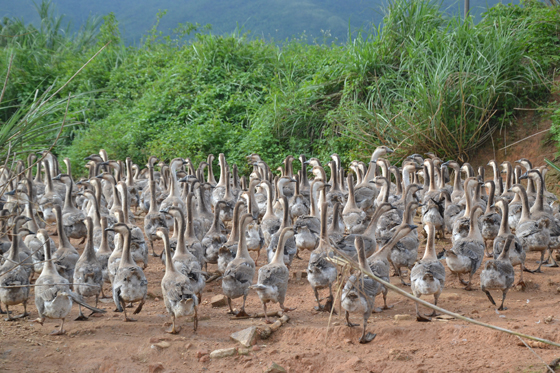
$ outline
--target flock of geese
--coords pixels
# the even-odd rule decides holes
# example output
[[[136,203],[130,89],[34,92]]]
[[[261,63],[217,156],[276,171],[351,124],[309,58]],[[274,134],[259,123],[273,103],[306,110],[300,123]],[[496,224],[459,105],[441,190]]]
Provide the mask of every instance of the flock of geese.
[[[125,321],[135,321],[126,309],[138,304],[132,314],[140,313],[146,299],[148,282],[144,273],[150,255],[159,256],[166,269],[161,284],[165,306],[173,321],[168,333],[180,332],[175,319],[192,315],[197,329],[197,311],[206,282],[219,279],[231,314],[246,316],[245,303],[251,289],[255,291],[262,303],[267,324],[267,304],[278,303],[283,312],[292,310],[285,305],[291,264],[305,250],[311,251],[306,277],[315,295],[318,311],[332,311],[334,300],[332,286],[337,280],[343,281],[336,257],[356,261],[360,265],[346,281],[341,298],[347,325],[351,327],[350,314],[363,315],[362,343],[370,342],[376,336],[365,331],[370,314],[382,311],[373,304],[378,294],[383,295],[383,309],[388,309],[386,286],[362,274],[369,271],[388,282],[392,273],[418,297],[432,295],[436,305],[447,279],[442,259],[468,290],[473,290],[473,278],[480,267],[480,287],[495,306],[490,290],[502,291],[501,311],[508,290],[514,285],[514,267],[520,266],[518,284],[524,286],[523,271],[540,272],[542,266],[557,266],[552,252],[560,247],[560,218],[555,195],[547,191],[544,181],[547,166],[535,167],[526,159],[499,164],[492,159],[488,164],[493,170],[493,179],[486,180],[484,166],[476,170],[469,164],[442,160],[433,154],[408,156],[398,168],[384,157],[394,151],[383,145],[374,150],[369,163],[351,161],[347,175],[337,154],[331,155],[329,180],[321,161],[300,155],[301,170],[294,171],[294,156],[287,156],[277,176],[256,153],[246,157],[252,170],[248,178],[239,176],[237,165],[228,165],[223,154],[219,154],[220,180],[213,175],[213,155],[196,167],[189,158],[176,158],[167,163],[150,156],[144,169],[127,161],[110,160],[103,150],[86,158],[89,177],[74,181],[69,160],[64,158],[66,173],[62,173],[57,158],[49,152],[29,156],[26,163],[19,161],[14,172],[0,168],[0,186],[4,186],[0,216],[0,302],[9,321],[25,316],[32,285],[41,326],[46,318],[63,320],[55,334],[64,334],[64,321],[75,301],[80,307],[78,320],[86,320],[82,306],[96,313],[106,312],[96,307],[105,283],[110,284],[116,311],[123,312]],[[424,255],[418,260],[420,238],[414,220],[419,215],[427,240]],[[540,251],[541,259],[536,270],[526,269],[525,260],[528,251]],[[435,239],[442,239],[451,234],[452,246],[436,253]],[[81,239],[85,246],[81,256],[68,238]],[[50,237],[45,227],[56,224],[57,246]],[[9,308],[21,303],[25,313],[13,317]],[[267,254],[254,282],[257,266],[263,247]],[[421,314],[416,303],[417,321],[430,321],[432,315]],[[156,254],[153,244],[160,239],[165,251]],[[235,312],[231,301],[242,298],[242,306]],[[134,223],[145,213],[143,230]],[[95,297],[95,307],[83,300]],[[327,290],[329,295],[322,299],[318,293]],[[256,260],[249,254],[256,251]]]

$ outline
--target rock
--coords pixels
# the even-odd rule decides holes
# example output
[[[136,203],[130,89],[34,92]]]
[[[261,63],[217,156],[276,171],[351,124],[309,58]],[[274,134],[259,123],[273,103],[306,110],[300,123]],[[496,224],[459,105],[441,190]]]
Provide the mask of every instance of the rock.
[[[397,321],[411,320],[412,318],[412,316],[407,314],[404,314],[400,315],[395,315],[394,318]]]
[[[556,290],[559,294],[560,292],[560,288],[559,286]]]
[[[344,339],[344,342],[348,344],[353,344],[352,340],[347,338],[348,339]]]
[[[289,316],[285,314],[278,320],[283,324],[284,324],[288,322],[290,318],[289,317]]]
[[[235,355],[237,352],[237,348],[233,347],[235,348],[220,349],[212,351],[209,355],[211,359],[214,359],[226,357]]]
[[[471,314],[477,314],[480,312],[477,310],[473,310],[472,312],[471,310]]]
[[[253,327],[250,327],[234,333],[230,335],[230,338],[238,342],[243,346],[246,347],[250,347],[253,343],[254,340],[256,340],[257,333],[257,329],[255,326],[251,326]]]
[[[280,320],[276,320],[273,324],[270,325],[270,328],[272,332],[274,332],[276,331],[283,325],[281,321]]]
[[[238,355],[249,355],[249,351],[251,351],[247,348],[238,348],[237,353],[238,351]]]
[[[157,373],[165,371],[162,363],[156,363],[154,364],[150,364],[148,368],[149,368],[149,373]]]
[[[191,348],[192,346],[192,344],[191,343],[187,343],[184,348],[186,349],[184,350],[187,350]]]
[[[273,331],[272,330],[269,326],[265,326],[264,328],[260,330],[259,335],[260,339],[264,340],[269,338],[271,335]]]
[[[211,358],[207,355],[202,356],[199,360],[199,362],[203,363],[209,361],[210,359]]]
[[[162,341],[167,340],[167,338],[161,337],[151,337],[149,341],[149,343],[154,344],[154,343],[158,343]]]
[[[152,347],[156,347],[162,349],[168,348],[172,345],[170,343],[165,341],[161,341],[161,342],[152,344]]]
[[[201,357],[209,354],[209,351],[207,350],[197,350],[196,354],[197,358],[201,358]]]
[[[210,302],[212,306],[212,307],[216,308],[219,307],[223,307],[227,305],[227,298],[222,294],[218,295],[217,295],[211,298]]]
[[[256,352],[260,351],[260,347],[258,345],[254,345],[252,348],[252,351]]]
[[[284,368],[277,364],[273,362],[264,372],[267,373],[286,373],[286,371]]]
[[[549,324],[554,320],[553,316],[549,316],[545,318],[544,321],[545,324]]]

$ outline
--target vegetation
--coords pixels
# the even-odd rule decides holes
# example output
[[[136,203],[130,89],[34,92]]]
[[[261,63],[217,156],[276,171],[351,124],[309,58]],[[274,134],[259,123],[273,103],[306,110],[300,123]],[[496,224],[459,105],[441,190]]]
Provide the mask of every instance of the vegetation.
[[[72,94],[67,116],[75,125],[65,130],[56,152],[79,165],[84,157],[103,148],[115,159],[130,156],[139,164],[144,164],[149,153],[165,158],[184,156],[198,163],[209,153],[225,153],[230,161],[243,165],[249,152],[256,152],[275,165],[288,154],[306,154],[325,158],[335,151],[345,160],[367,157],[373,147],[381,143],[395,147],[398,155],[431,150],[444,156],[465,159],[498,128],[512,116],[514,107],[542,104],[550,94],[553,73],[558,63],[560,14],[557,7],[531,0],[519,5],[498,5],[488,10],[479,22],[447,16],[437,4],[424,0],[392,0],[385,10],[382,28],[358,35],[344,44],[326,42],[309,44],[305,38],[295,39],[278,44],[244,34],[213,35],[208,28],[190,24],[179,25],[170,36],[163,36],[156,23],[137,47],[125,47],[115,15],[106,15],[98,29],[99,20],[92,18],[76,33],[60,32],[65,20],[54,17],[48,3],[40,5],[41,27],[26,26],[21,20],[4,19],[1,30],[0,69],[6,72],[10,55],[14,58],[3,121],[32,98],[52,86],[57,89],[102,47],[108,45],[83,71],[57,94],[57,99],[65,101]],[[59,120],[63,112],[51,114]]]

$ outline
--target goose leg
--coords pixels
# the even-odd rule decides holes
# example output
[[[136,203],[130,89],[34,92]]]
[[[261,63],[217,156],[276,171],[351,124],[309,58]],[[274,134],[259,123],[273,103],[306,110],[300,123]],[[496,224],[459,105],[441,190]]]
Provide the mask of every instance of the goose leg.
[[[287,307],[285,307],[283,303],[280,303],[280,307],[283,312],[289,312],[294,310],[298,307],[291,308]]]
[[[507,289],[503,290],[503,292],[501,306],[497,309],[500,310],[507,310],[507,307],[504,307],[504,303],[508,289]]]
[[[241,310],[236,314],[236,317],[246,317],[250,316],[245,312],[245,306],[247,295],[246,293],[243,297],[243,302]]]
[[[263,309],[265,317],[265,323],[268,324],[272,324],[272,321],[269,320],[267,313],[267,307],[266,303],[263,302],[262,305],[263,305]]]
[[[469,275],[469,279],[468,283],[464,289],[465,290],[469,291],[473,291],[476,289],[472,288],[472,279],[473,275],[472,271]]]
[[[66,332],[63,328],[65,320],[63,317],[62,320],[59,330],[56,330],[50,333],[50,335],[62,335],[66,334]]]
[[[324,310],[324,306],[321,305],[317,288],[313,288],[315,296],[318,306],[313,308],[318,311],[322,311]]]
[[[351,327],[359,326],[359,324],[355,324],[350,322],[349,317],[349,312],[347,311],[345,311],[346,326]],[[363,335],[362,336],[363,338]]]
[[[376,334],[372,333],[366,333],[367,321],[369,317],[369,312],[364,314],[364,318],[363,329],[362,335],[359,341],[360,344],[365,344],[371,342],[376,336]]]
[[[394,305],[388,306],[387,303],[387,299],[388,289],[384,287],[384,289],[382,293],[383,297],[384,303],[383,309],[386,310],[390,309],[394,307]]]
[[[391,276],[394,277],[398,277],[396,276],[400,277],[400,271],[399,269],[394,262],[390,263],[392,264],[394,271],[393,275]]]
[[[492,296],[488,290],[487,290],[483,287],[482,286],[483,293],[484,291],[490,301],[493,305],[497,305],[496,304]]]
[[[255,267],[257,267],[259,258],[260,257],[261,249],[260,247],[257,251],[257,256],[255,262]]]
[[[122,310],[123,308],[125,318],[124,321],[127,322],[134,322],[138,320],[130,318],[127,315],[126,309],[126,305],[124,300],[120,299]]]
[[[439,297],[441,293],[441,291],[439,292],[434,294],[434,305],[437,306],[437,304]],[[434,317],[441,315],[437,313],[436,310],[433,310],[432,313],[431,313],[425,316]]]
[[[493,255],[492,251],[488,251],[489,245],[488,246],[488,241],[485,240],[485,248],[486,248],[485,252],[485,256],[488,257],[493,257]]]
[[[466,281],[461,278],[461,274],[457,273],[457,276],[459,280],[461,283],[462,284],[467,286],[468,284],[469,286],[469,282]]]
[[[88,317],[84,316],[82,312],[81,305],[79,305],[79,316],[73,321],[84,321],[88,320]]]
[[[178,334],[181,329],[181,327],[176,327],[176,318],[175,314],[172,314],[172,325],[167,331],[166,329],[166,333],[173,334]]]
[[[521,286],[523,290],[524,288],[525,290],[526,285],[523,279],[524,265],[523,263],[520,263],[520,278],[519,280],[515,286]]]
[[[403,276],[402,272],[400,268],[398,268],[398,274],[402,284],[406,286],[411,286],[411,284],[406,282],[403,277]]]
[[[5,305],[6,309],[6,314],[9,316],[4,320],[7,321],[14,321],[15,319],[16,318],[12,318],[11,313],[9,310],[9,306],[7,305]]]
[[[7,312],[2,309],[1,304],[0,302],[0,314],[6,314]]]
[[[142,309],[145,302],[145,299],[143,299],[139,304],[135,311],[134,310],[133,314],[137,314],[141,312]],[[132,306],[132,301],[131,304]]]
[[[229,307],[229,312],[226,314],[230,314],[234,315],[236,314],[233,309],[232,307],[231,298],[227,297],[225,298],[227,298],[227,302]]]
[[[158,257],[160,256],[156,254],[154,250],[154,248],[153,241],[151,240],[149,241],[152,253],[151,255],[154,257]]]
[[[558,263],[557,263],[553,257],[553,250],[549,248],[548,250],[549,252],[549,257],[546,262],[551,261],[551,263],[543,263],[545,267],[559,267]]]
[[[193,331],[196,332],[198,327],[198,317],[197,308],[195,305],[194,309],[194,313],[195,311],[193,318]]]
[[[336,312],[333,307],[334,306],[333,301],[334,303],[334,297],[332,291],[332,284],[329,284],[329,295],[325,304],[324,309],[325,311],[330,312],[332,311],[333,314],[336,314]]]
[[[416,312],[417,321],[420,322],[430,322],[431,320],[431,318],[423,316],[424,315],[420,314],[419,309],[418,302],[415,302]],[[421,295],[420,294],[416,295],[416,294],[414,295],[418,298],[420,298]]]

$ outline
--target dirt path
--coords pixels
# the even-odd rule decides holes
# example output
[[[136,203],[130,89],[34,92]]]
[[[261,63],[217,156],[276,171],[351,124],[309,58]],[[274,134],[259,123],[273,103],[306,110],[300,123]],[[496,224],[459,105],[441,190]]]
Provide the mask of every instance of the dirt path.
[[[59,323],[48,319],[43,327],[30,322],[38,316],[31,295],[30,318],[15,322],[0,321],[0,371],[75,372],[142,372],[155,371],[262,372],[274,361],[290,372],[382,372],[469,372],[473,371],[512,372],[540,372],[544,369],[538,358],[514,337],[455,320],[418,323],[414,319],[395,321],[395,315],[414,315],[414,303],[389,292],[389,302],[394,308],[372,316],[368,330],[377,333],[376,339],[368,345],[356,344],[361,328],[347,328],[341,315],[333,316],[331,331],[326,335],[328,314],[315,313],[313,292],[306,280],[290,279],[286,306],[298,308],[290,314],[291,320],[268,340],[258,341],[259,351],[251,351],[248,356],[236,356],[202,362],[196,356],[198,350],[212,350],[237,346],[229,337],[231,333],[253,325],[264,326],[263,319],[230,320],[225,308],[211,308],[208,302],[211,296],[222,292],[219,281],[207,285],[199,312],[201,319],[198,331],[193,334],[192,323],[181,322],[183,329],[179,335],[173,336],[164,333],[164,324],[170,320],[162,301],[160,283],[164,267],[158,258],[151,257],[146,273],[149,283],[149,298],[136,323],[123,323],[121,313],[114,313],[112,301],[100,305],[108,311],[105,315],[82,322],[72,321],[79,313],[75,306],[65,327],[67,336],[48,336]],[[511,290],[506,301],[509,310],[498,313],[480,290],[469,292],[462,290],[460,283],[449,275],[440,303],[442,307],[488,323],[560,342],[559,322],[560,269],[545,268],[543,274],[525,274],[529,284],[527,291]],[[553,349],[535,349],[547,363],[560,356],[560,351]],[[247,302],[248,313],[262,311],[257,295],[252,291]],[[310,254],[306,253],[301,260],[295,260],[293,271],[304,271]],[[152,346],[160,337],[171,345],[163,349]],[[531,253],[528,257],[529,268],[533,267],[537,256]],[[13,310],[19,313],[23,307],[17,307]],[[234,306],[239,306],[239,300],[234,300]],[[544,321],[552,316],[551,323]],[[479,283],[477,274],[475,284]]]

